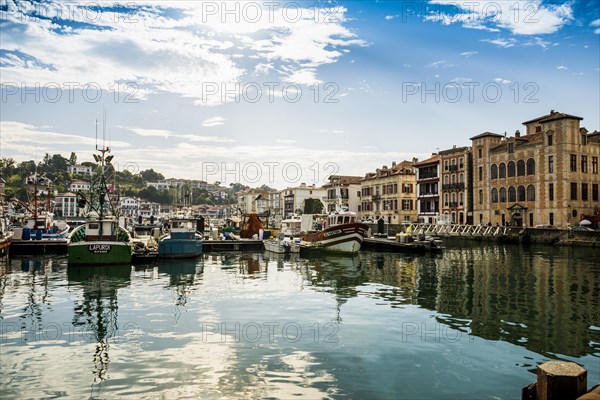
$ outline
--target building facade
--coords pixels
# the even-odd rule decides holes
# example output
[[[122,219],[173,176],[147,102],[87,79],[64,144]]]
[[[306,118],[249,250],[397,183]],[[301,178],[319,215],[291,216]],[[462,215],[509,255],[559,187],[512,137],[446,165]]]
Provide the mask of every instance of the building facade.
[[[237,202],[238,208],[242,214],[254,212],[259,214],[263,214],[269,211],[270,199],[269,192],[254,188],[250,188],[240,192],[237,195]]]
[[[361,181],[360,197],[361,201],[358,209],[360,218],[364,221],[375,221],[382,218],[388,223],[393,224],[412,221],[417,221],[416,176],[415,159],[411,161],[404,161],[398,164],[393,162],[391,168],[384,166],[371,173],[367,173]]]
[[[282,191],[283,195],[283,218],[285,219],[289,218],[293,214],[302,214],[304,211],[306,199],[314,199],[322,202],[322,200],[327,194],[326,190],[320,187],[315,187],[315,185],[308,186],[304,183],[297,187],[289,187]]]
[[[445,150],[438,153],[440,157],[441,188],[440,195],[440,219],[447,223],[458,224],[472,224],[473,211],[472,196],[471,163],[471,147],[457,147],[455,146],[451,149]]]
[[[487,132],[472,138],[472,152],[474,171],[474,205],[475,223],[532,227],[543,225],[565,227],[577,225],[581,215],[590,215],[600,207],[599,192],[600,176],[598,172],[600,153],[600,132],[589,132],[580,126],[581,117],[552,111],[546,115],[525,122],[525,136],[518,131],[511,138]]]
[[[67,172],[70,174],[92,175],[92,168],[93,167],[80,164],[75,164],[77,165],[71,165],[67,166]]]
[[[354,212],[358,212],[358,207],[360,203],[360,195],[361,181],[362,177],[356,176],[331,175],[327,184],[323,185],[323,188],[326,192],[323,198],[323,202],[326,207],[324,211],[328,213],[337,211],[342,209],[346,209]]]
[[[77,202],[77,197],[75,193],[68,192],[63,194],[57,195],[55,198],[55,212],[57,217],[66,218],[73,218],[82,217],[81,211],[83,210],[79,208]]]
[[[440,173],[440,156],[435,154],[431,157],[423,161],[419,162],[414,166],[417,168],[417,201],[418,221],[425,223],[437,223],[440,210],[440,193],[439,189]]]
[[[85,191],[89,191],[90,189],[90,183],[85,181],[79,180],[74,180],[69,186],[69,191],[72,192]]]

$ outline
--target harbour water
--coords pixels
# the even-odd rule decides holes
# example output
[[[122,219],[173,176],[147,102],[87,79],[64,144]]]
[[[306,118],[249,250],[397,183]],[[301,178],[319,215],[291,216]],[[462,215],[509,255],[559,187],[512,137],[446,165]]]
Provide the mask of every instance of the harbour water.
[[[459,248],[449,245],[443,254],[418,256],[362,252],[354,257],[325,257],[303,258],[265,253],[210,253],[193,260],[164,261],[136,267],[68,268],[65,256],[16,257],[0,270],[0,391],[3,399],[18,398],[250,398],[446,399],[519,399],[521,388],[535,380],[535,365],[553,359],[574,361],[587,368],[589,386],[600,381],[600,259],[598,250],[549,247],[461,243]]]

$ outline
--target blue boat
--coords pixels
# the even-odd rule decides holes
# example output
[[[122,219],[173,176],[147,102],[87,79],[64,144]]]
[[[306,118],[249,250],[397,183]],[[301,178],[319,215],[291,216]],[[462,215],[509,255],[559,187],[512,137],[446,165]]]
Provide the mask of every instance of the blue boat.
[[[170,219],[168,229],[168,233],[160,239],[158,251],[160,258],[189,258],[199,256],[202,252],[203,237],[196,230],[196,220],[192,218],[182,217],[179,217]]]

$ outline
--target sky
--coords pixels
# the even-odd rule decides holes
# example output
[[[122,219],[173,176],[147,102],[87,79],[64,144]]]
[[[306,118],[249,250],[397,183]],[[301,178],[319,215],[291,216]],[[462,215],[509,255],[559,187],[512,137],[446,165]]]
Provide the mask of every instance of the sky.
[[[96,144],[110,146],[116,168],[134,173],[151,168],[170,177],[283,188],[303,183],[321,185],[330,174],[358,175],[414,157],[425,160],[432,152],[470,144],[469,138],[484,131],[513,135],[523,122],[554,110],[584,117],[582,123],[589,131],[600,130],[600,4],[597,0],[421,1],[122,1],[26,1],[0,0],[0,155],[18,160],[42,159],[45,153],[78,154],[78,161],[91,161]]]

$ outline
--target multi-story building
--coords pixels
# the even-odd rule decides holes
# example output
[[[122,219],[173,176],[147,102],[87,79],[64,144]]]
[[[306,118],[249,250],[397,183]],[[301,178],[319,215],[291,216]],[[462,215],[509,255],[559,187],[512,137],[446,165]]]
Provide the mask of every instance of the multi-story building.
[[[154,186],[157,190],[167,190],[171,188],[172,186],[171,182],[169,181],[159,181],[157,182],[148,182],[146,183],[146,187]]]
[[[474,170],[474,205],[475,223],[522,226],[547,225],[565,227],[577,224],[582,214],[590,215],[600,207],[599,196],[600,177],[599,173],[600,143],[600,132],[590,133],[580,126],[581,117],[552,111],[548,114],[525,122],[526,134],[522,136],[518,130],[513,137],[506,137],[488,132],[471,138]]]
[[[348,209],[349,211],[358,212],[358,207],[360,203],[360,182],[363,177],[355,176],[330,175],[329,182],[322,187],[326,192],[325,196],[322,199],[326,207],[326,212],[331,212],[342,209]]]
[[[382,218],[388,223],[395,224],[407,221],[417,221],[416,186],[416,170],[415,165],[417,158],[412,161],[404,161],[398,164],[393,162],[391,168],[384,166],[374,172],[368,173],[361,180],[359,215],[362,220],[376,220]]]
[[[79,208],[77,202],[77,197],[75,193],[68,192],[55,196],[55,212],[57,217],[64,218],[73,218],[82,217],[81,213],[82,209]]]
[[[156,218],[161,214],[161,206],[159,203],[143,201],[139,203],[139,215],[140,215],[144,218],[149,218],[153,216]]]
[[[259,214],[263,214],[269,211],[269,198],[270,200],[269,192],[254,188],[250,188],[240,192],[237,195],[237,202],[239,210],[243,213],[247,213],[254,212]]]
[[[433,156],[416,164],[417,172],[417,204],[418,218],[419,222],[428,223],[436,223],[439,216],[440,206],[439,208],[440,198],[439,184],[440,178],[440,155],[434,154]]]
[[[327,191],[320,187],[315,187],[315,185],[307,186],[304,182],[298,187],[290,187],[283,190],[283,209],[284,219],[289,217],[295,213],[303,214],[305,207],[305,201],[308,199],[314,199],[320,201],[327,195]]]
[[[80,164],[75,164],[77,165],[71,165],[67,166],[67,172],[70,174],[74,174],[91,175],[93,170],[91,166],[88,166]]]
[[[119,200],[119,214],[122,216],[136,218],[139,214],[140,200],[136,198],[132,197],[124,197]]]
[[[445,221],[454,224],[472,224],[472,205],[471,154],[471,147],[455,147],[439,152],[441,176],[440,217]]]
[[[89,191],[90,189],[90,183],[85,181],[79,180],[74,180],[69,186],[69,190],[70,192],[85,191]]]

